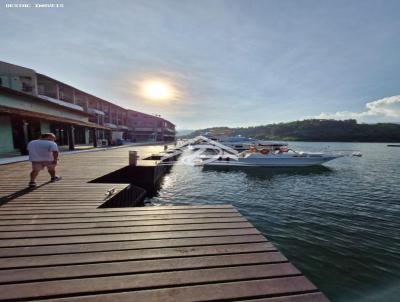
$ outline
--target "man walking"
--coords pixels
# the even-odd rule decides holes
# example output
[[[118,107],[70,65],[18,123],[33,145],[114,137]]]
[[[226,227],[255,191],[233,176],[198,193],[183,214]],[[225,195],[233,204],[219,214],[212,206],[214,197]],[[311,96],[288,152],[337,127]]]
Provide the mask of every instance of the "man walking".
[[[55,142],[56,136],[52,133],[45,133],[40,135],[40,139],[29,142],[27,147],[29,154],[29,159],[32,163],[32,171],[30,174],[30,178],[29,187],[33,188],[37,186],[35,180],[40,171],[46,167],[51,177],[52,182],[62,179],[56,175],[55,168],[57,164],[59,153],[58,147]]]

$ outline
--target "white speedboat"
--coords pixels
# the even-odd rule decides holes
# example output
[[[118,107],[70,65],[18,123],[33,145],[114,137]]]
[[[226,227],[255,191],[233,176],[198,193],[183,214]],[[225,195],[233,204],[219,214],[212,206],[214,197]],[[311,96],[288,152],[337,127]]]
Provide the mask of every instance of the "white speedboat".
[[[250,146],[256,144],[257,140],[249,138],[238,136],[234,137],[221,137],[217,138],[217,141],[222,144],[235,150],[240,152],[249,149]]]
[[[239,136],[222,136],[220,137],[209,137],[210,140],[216,141],[228,147],[240,152],[247,150],[252,146],[254,146],[258,148],[265,147],[269,148],[274,146],[278,147],[283,146],[287,146],[287,144],[283,143],[266,141],[260,140]]]
[[[236,155],[228,154],[230,155],[224,155],[212,158],[210,157],[203,159],[203,164],[206,165],[231,166],[252,166],[275,167],[302,167],[320,165],[326,162],[344,156],[339,154],[335,155],[333,154],[315,153],[297,152],[288,148],[285,144],[280,147],[274,145],[269,147],[267,146],[261,149],[253,147]]]

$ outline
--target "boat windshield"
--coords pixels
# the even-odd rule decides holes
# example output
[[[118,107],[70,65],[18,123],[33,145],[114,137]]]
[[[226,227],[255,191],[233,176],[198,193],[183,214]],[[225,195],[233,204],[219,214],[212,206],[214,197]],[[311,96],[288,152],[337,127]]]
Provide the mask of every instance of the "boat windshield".
[[[255,140],[250,138],[242,137],[224,137],[219,139],[221,140],[219,141],[224,142],[229,142],[233,143],[244,142],[254,142]]]

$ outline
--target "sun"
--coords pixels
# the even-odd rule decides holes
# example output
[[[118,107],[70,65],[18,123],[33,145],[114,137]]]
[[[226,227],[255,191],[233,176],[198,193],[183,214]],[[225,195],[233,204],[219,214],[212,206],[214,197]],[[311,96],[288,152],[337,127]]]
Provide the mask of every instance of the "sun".
[[[173,89],[168,83],[160,81],[152,80],[151,81],[147,81],[143,83],[142,90],[142,95],[147,99],[156,101],[160,101],[172,99],[174,94]]]

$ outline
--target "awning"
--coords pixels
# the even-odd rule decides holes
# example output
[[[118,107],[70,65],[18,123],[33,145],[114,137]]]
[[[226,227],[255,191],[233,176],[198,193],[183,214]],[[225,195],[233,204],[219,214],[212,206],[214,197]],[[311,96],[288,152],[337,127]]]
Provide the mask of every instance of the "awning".
[[[47,106],[56,107],[59,109],[61,108],[64,110],[72,111],[73,112],[83,116],[88,117],[90,116],[90,114],[82,110],[82,107],[62,101],[51,98],[45,96],[45,98],[40,97],[29,94],[12,89],[6,87],[0,86],[0,93],[15,96],[20,98],[29,99],[30,101],[41,102],[42,104],[46,104]],[[51,99],[54,101],[49,101],[49,99]]]
[[[88,108],[88,112],[91,114],[96,115],[96,114],[99,115],[103,115],[104,117],[105,113],[104,112],[93,108]]]
[[[4,113],[26,117],[36,118],[51,121],[62,123],[66,123],[81,126],[92,128],[110,130],[108,127],[101,126],[94,123],[76,120],[62,117],[55,116],[47,114],[12,108],[10,107],[0,106],[0,113]]]
[[[119,125],[118,124],[118,128],[121,129],[126,130],[130,130],[127,126]]]
[[[142,128],[136,127],[135,126],[134,131],[149,131],[154,132],[154,128]]]
[[[105,126],[111,129],[118,129],[117,125],[110,123],[104,123]]]
[[[80,106],[75,104],[70,103],[57,99],[48,96],[42,95],[38,95],[39,98],[43,99],[52,103],[53,103],[66,107],[77,110],[84,111],[83,107]]]

